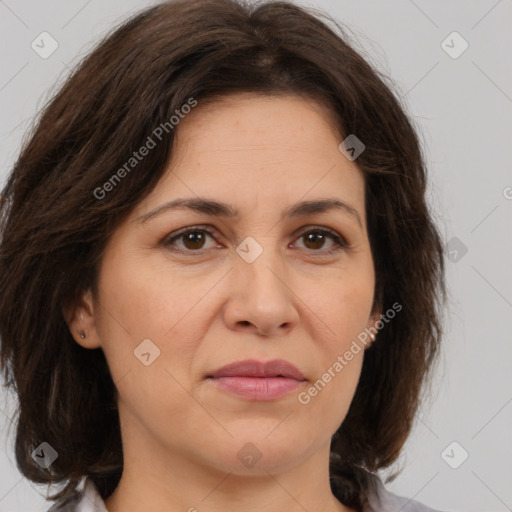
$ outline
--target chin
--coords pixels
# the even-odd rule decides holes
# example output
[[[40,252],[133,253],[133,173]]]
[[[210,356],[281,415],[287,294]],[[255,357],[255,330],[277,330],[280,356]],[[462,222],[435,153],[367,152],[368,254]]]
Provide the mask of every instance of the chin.
[[[270,434],[261,432],[253,424],[254,435],[246,431],[244,435],[237,436],[217,445],[223,450],[213,459],[212,464],[224,471],[239,475],[266,475],[288,471],[310,456],[314,451],[314,446],[308,446],[305,440],[305,434],[301,439],[297,436],[276,435],[275,431]]]

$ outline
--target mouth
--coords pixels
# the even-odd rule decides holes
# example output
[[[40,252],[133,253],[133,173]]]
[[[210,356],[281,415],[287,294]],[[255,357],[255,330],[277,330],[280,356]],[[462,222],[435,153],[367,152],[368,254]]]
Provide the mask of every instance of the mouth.
[[[253,360],[247,360],[230,364],[218,369],[206,377],[218,388],[229,393],[251,400],[273,400],[283,397],[301,385],[306,379],[299,369],[285,360],[275,360],[264,362]]]

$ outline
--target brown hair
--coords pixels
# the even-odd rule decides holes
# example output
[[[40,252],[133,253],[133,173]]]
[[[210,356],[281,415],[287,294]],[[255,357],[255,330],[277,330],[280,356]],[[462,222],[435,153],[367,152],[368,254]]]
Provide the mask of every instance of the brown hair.
[[[442,333],[440,308],[445,300],[443,245],[426,203],[426,168],[414,127],[386,81],[351,45],[345,29],[325,15],[283,1],[249,5],[237,0],[178,0],[151,7],[134,16],[101,42],[80,65],[44,109],[10,173],[0,199],[1,244],[0,251],[0,364],[6,383],[18,394],[19,406],[15,446],[17,464],[24,475],[34,482],[67,484],[52,499],[69,496],[84,475],[93,480],[104,499],[112,493],[121,477],[123,458],[115,389],[102,350],[84,350],[71,336],[61,310],[89,288],[96,294],[97,271],[106,242],[136,204],[151,192],[167,169],[176,129],[169,129],[163,138],[111,192],[98,199],[96,193],[150,136],[192,97],[199,103],[237,92],[254,92],[270,95],[297,93],[328,105],[342,134],[354,134],[367,146],[356,162],[364,173],[368,229],[376,274],[374,307],[384,312],[397,302],[402,306],[398,320],[385,323],[373,345],[366,351],[360,380],[348,414],[332,440],[331,485],[337,488],[345,505],[361,508],[370,482],[363,475],[391,465],[397,458],[412,427],[421,396],[437,357]],[[31,451],[45,440],[58,452],[58,457],[46,471],[33,461]]]

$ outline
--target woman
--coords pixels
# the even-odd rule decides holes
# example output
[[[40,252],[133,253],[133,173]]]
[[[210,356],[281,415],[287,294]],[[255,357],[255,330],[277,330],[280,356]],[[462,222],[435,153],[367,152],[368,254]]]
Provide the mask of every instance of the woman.
[[[382,77],[352,48],[340,26],[338,35],[317,15],[283,1],[248,6],[234,0],[183,0],[164,3],[141,12],[103,41],[79,67],[45,109],[9,177],[1,196],[0,303],[1,362],[5,380],[20,397],[15,454],[22,473],[33,482],[63,484],[52,510],[155,511],[281,510],[336,511],[433,510],[386,491],[376,472],[391,465],[401,452],[438,354],[441,337],[440,309],[445,295],[442,243],[425,201],[426,171],[415,129]]]

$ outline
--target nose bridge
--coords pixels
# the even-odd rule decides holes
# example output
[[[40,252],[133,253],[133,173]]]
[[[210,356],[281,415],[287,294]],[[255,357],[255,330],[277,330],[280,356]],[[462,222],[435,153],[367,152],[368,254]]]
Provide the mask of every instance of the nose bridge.
[[[252,236],[246,237],[239,245],[236,250],[239,257],[237,265],[241,278],[246,282],[253,294],[259,294],[263,292],[269,297],[274,294],[281,295],[287,295],[283,281],[285,281],[285,267],[281,262],[282,255],[280,250],[272,235],[266,233],[265,236],[258,236],[258,239]]]
[[[294,317],[292,299],[292,294],[287,284],[287,272],[286,267],[282,260],[282,254],[273,236],[268,234],[263,236],[254,237],[250,236],[243,240],[236,249],[237,255],[234,271],[233,293],[233,297],[238,297],[239,302],[235,308],[238,312],[238,321],[248,321],[253,324],[261,331],[269,332],[274,328],[290,323]]]

